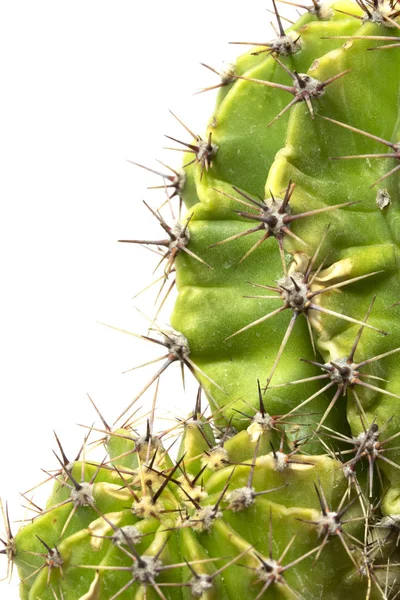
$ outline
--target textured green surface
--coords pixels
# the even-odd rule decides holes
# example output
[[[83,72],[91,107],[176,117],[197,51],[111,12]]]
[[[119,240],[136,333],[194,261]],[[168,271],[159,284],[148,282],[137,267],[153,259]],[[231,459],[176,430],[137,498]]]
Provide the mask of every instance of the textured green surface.
[[[382,35],[382,27],[371,23],[360,26],[358,19],[307,23],[301,52],[283,60],[288,66],[322,81],[350,68],[349,73],[326,88],[325,96],[313,102],[316,118],[312,120],[304,103],[300,103],[269,128],[265,126],[290,98],[287,93],[243,80],[236,82],[218,108],[214,138],[220,147],[213,169],[197,183],[199,203],[193,207],[191,248],[215,268],[211,271],[184,256],[178,258],[179,297],[173,317],[173,325],[187,336],[194,359],[209,376],[224,388],[226,395],[204,382],[218,406],[237,400],[234,407],[243,410],[244,403],[257,404],[256,378],[266,382],[291,316],[290,310],[228,340],[233,333],[278,307],[280,300],[247,299],[243,296],[269,292],[251,287],[248,282],[271,286],[283,274],[276,239],[268,239],[241,264],[240,259],[263,234],[256,233],[214,248],[210,246],[255,225],[233,212],[244,207],[213,189],[241,198],[233,189],[233,184],[251,195],[280,196],[290,180],[297,184],[290,203],[294,215],[354,200],[355,205],[308,217],[293,223],[291,230],[308,244],[308,248],[286,236],[285,243],[288,261],[301,253],[311,256],[325,232],[326,236],[316,267],[326,259],[317,284],[327,286],[361,275],[381,271],[372,277],[319,296],[321,306],[360,320],[364,318],[373,294],[377,296],[369,323],[390,333],[387,337],[365,329],[355,359],[361,361],[400,346],[400,333],[397,307],[390,308],[400,297],[398,269],[398,173],[371,189],[371,184],[393,167],[393,160],[379,159],[329,160],[344,155],[386,152],[386,147],[368,138],[321,119],[321,114],[392,141],[400,137],[398,121],[399,76],[393,72],[396,57],[389,51],[370,52],[366,49],[382,42],[359,39],[333,50],[338,40],[320,40],[321,35]],[[314,311],[310,313],[316,342],[324,362],[348,355],[358,330],[358,325]],[[314,358],[304,317],[300,315],[274,375],[273,384],[293,381],[322,372],[297,360]],[[320,381],[268,391],[264,397],[271,414],[287,412],[322,386]],[[393,416],[388,430],[392,434],[400,430],[396,410],[397,399],[363,389],[359,393],[368,416],[382,424]],[[381,386],[396,394],[400,394],[398,355],[394,354],[364,370],[389,380]],[[287,82],[288,76],[271,56],[245,75],[270,80],[277,76]],[[376,204],[377,187],[387,187],[392,199],[391,205],[382,210]],[[345,400],[331,418],[344,428],[346,419]],[[328,404],[324,394],[307,406],[313,411],[322,411]],[[361,429],[360,420],[349,400],[350,422],[357,434]],[[223,320],[217,308],[221,306],[225,308]]]
[[[72,510],[72,502],[58,506],[70,496],[66,487],[60,487],[62,482],[72,483],[66,473],[58,475],[54,493],[44,514],[22,529],[16,536],[17,553],[15,558],[21,577],[25,581],[23,597],[29,599],[63,597],[73,600],[83,598],[110,598],[119,593],[132,578],[131,572],[113,570],[112,567],[130,567],[134,562],[121,548],[102,536],[111,536],[117,528],[133,524],[145,537],[134,547],[140,556],[159,556],[163,566],[172,565],[157,578],[157,585],[167,598],[191,598],[190,589],[180,585],[169,589],[163,584],[187,582],[191,577],[184,560],[191,562],[196,572],[210,575],[242,553],[239,563],[229,566],[213,580],[212,588],[203,598],[235,598],[239,592],[246,597],[250,588],[254,596],[262,590],[253,571],[261,565],[252,549],[257,549],[257,555],[268,561],[270,544],[269,533],[271,526],[273,558],[279,558],[294,535],[296,539],[281,564],[287,565],[319,546],[317,526],[297,520],[317,521],[321,516],[314,484],[317,480],[333,510],[337,507],[347,486],[337,462],[327,457],[292,457],[299,462],[277,472],[272,452],[267,450],[273,437],[268,433],[261,434],[257,447],[246,430],[225,442],[226,461],[245,463],[234,468],[229,464],[219,469],[206,468],[203,473],[201,508],[218,505],[219,514],[203,532],[202,518],[182,490],[184,480],[180,470],[177,479],[181,484],[170,482],[154,505],[150,501],[171,470],[168,459],[154,460],[152,471],[143,467],[145,485],[143,489],[137,469],[139,452],[134,451],[131,430],[119,430],[110,439],[109,448],[115,471],[100,469],[93,484],[93,506],[79,506],[66,529],[65,523]],[[333,587],[340,569],[340,593],[363,598],[363,589],[353,590],[352,563],[343,559],[343,548],[337,536],[333,536],[318,558],[318,572],[311,575],[313,554],[302,561],[303,569],[288,569],[284,575],[286,583],[296,588],[306,585],[310,597],[316,597],[321,585]],[[223,490],[229,478],[229,492],[247,486],[251,465],[256,457],[254,468],[252,486],[256,492],[279,488],[268,494],[257,496],[252,506],[236,512],[232,510],[230,498]],[[188,421],[183,438],[187,474],[199,470],[189,458],[190,450],[201,451],[209,447],[206,443],[200,444],[198,439],[199,425]],[[57,547],[63,559],[63,567],[49,570],[44,564],[44,558],[29,553],[43,554],[43,547],[37,535],[51,547]],[[136,582],[118,597],[125,599],[143,597],[145,588],[148,598],[159,597],[154,586],[141,586]],[[91,481],[95,467],[75,463],[73,473],[78,482]],[[144,496],[155,516],[134,515],[132,511]],[[277,583],[268,595],[272,598],[292,597],[286,585]],[[357,521],[346,529],[353,534],[362,533],[362,525]],[[353,516],[361,514],[358,505],[349,509]],[[188,494],[194,499],[199,492],[193,487]],[[39,573],[34,579],[28,576],[42,565]],[[336,599],[336,591],[323,597]],[[115,455],[116,451],[130,456],[120,458]],[[214,557],[216,562],[199,562]],[[158,445],[158,456],[164,453]]]

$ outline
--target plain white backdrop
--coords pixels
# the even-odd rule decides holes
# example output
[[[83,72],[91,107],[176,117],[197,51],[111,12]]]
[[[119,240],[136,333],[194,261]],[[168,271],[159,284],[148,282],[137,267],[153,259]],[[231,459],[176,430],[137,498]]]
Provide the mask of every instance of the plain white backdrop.
[[[193,2],[178,0],[166,1],[40,0],[0,1],[0,153],[1,177],[0,262],[1,282],[0,305],[0,421],[0,497],[9,502],[12,520],[22,519],[24,501],[19,495],[46,477],[40,470],[58,467],[50,449],[56,449],[53,430],[60,436],[68,456],[73,459],[86,431],[77,425],[99,422],[88,400],[88,392],[109,421],[113,421],[154,371],[154,367],[121,375],[122,371],[156,356],[158,350],[130,336],[107,329],[96,322],[101,321],[143,334],[147,324],[135,307],[150,315],[154,312],[152,292],[131,300],[136,292],[152,281],[156,257],[139,246],[118,244],[118,238],[159,237],[159,231],[141,202],[144,198],[155,206],[163,200],[163,191],[146,191],[147,186],[160,184],[158,178],[129,164],[127,158],[157,168],[156,158],[178,167],[182,154],[161,149],[170,144],[164,133],[187,140],[187,134],[168,112],[169,108],[201,136],[214,104],[214,92],[192,96],[200,88],[217,83],[217,77],[199,65],[201,61],[219,68],[223,60],[232,60],[241,50],[228,41],[266,41],[272,37],[267,2],[254,0],[249,4],[225,0]],[[192,406],[196,387],[193,382],[183,396],[177,369],[161,381],[159,406],[183,416]],[[17,582],[1,585],[1,599],[18,599]],[[6,559],[0,561],[0,578],[6,570]],[[151,393],[143,401],[150,402]]]

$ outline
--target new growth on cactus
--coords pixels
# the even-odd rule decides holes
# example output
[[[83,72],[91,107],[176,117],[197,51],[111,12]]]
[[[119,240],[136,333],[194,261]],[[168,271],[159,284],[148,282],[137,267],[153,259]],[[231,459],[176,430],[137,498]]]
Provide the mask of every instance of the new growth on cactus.
[[[303,14],[285,30],[279,4],[272,0],[276,37],[263,41],[233,40],[247,51],[222,69],[202,63],[210,83],[196,93],[217,92],[216,106],[204,131],[197,134],[176,113],[170,113],[182,128],[182,139],[165,134],[184,155],[182,164],[162,162],[163,171],[132,160],[135,167],[148,172],[150,187],[158,189],[153,205],[145,204],[154,220],[154,239],[120,239],[120,243],[145,246],[155,252],[154,294],[157,302],[141,333],[106,325],[160,349],[146,365],[154,365],[154,373],[112,424],[107,410],[92,403],[100,423],[88,427],[83,446],[72,463],[56,435],[58,470],[45,472],[54,485],[45,509],[26,496],[32,516],[19,530],[10,521],[8,504],[1,505],[5,530],[0,539],[10,574],[15,564],[20,578],[20,597],[26,600],[231,600],[235,599],[390,600],[400,597],[400,366],[399,204],[400,200],[400,6],[396,0],[333,0],[308,6],[280,0],[299,9]],[[200,385],[185,416],[160,429],[157,420],[157,393],[165,371],[174,363]],[[177,294],[168,329],[159,319],[175,287]],[[102,460],[90,459],[89,446],[105,449]]]

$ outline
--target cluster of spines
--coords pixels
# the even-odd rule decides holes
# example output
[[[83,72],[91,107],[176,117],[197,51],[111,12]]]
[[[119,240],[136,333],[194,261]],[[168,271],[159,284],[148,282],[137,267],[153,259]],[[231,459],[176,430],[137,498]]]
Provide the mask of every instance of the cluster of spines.
[[[34,515],[28,527],[43,551],[33,551],[25,547],[24,529],[14,539],[7,508],[4,512],[7,537],[2,540],[10,565],[15,560],[26,572],[21,584],[29,587],[34,577],[44,572],[49,598],[63,598],[63,585],[69,570],[80,569],[96,573],[93,585],[100,585],[101,574],[112,572],[126,575],[127,580],[110,598],[114,599],[140,588],[153,590],[158,598],[167,599],[169,588],[190,588],[192,598],[203,598],[206,591],[214,588],[219,576],[232,567],[239,567],[254,574],[255,598],[260,599],[269,587],[277,584],[285,586],[295,597],[302,597],[286,579],[286,574],[305,559],[318,561],[332,544],[341,544],[354,570],[366,589],[371,585],[385,598],[392,594],[393,580],[385,587],[379,574],[388,572],[387,551],[396,551],[400,527],[396,516],[381,519],[372,515],[369,496],[361,489],[355,470],[362,459],[375,463],[389,440],[379,441],[380,431],[373,425],[363,435],[345,440],[354,446],[353,457],[341,466],[353,468],[352,482],[355,486],[353,491],[341,482],[342,494],[333,506],[329,502],[319,476],[320,457],[314,458],[305,453],[307,440],[290,443],[280,416],[271,417],[271,428],[260,428],[256,441],[251,427],[240,435],[248,437],[241,460],[234,460],[230,456],[235,454],[235,439],[229,444],[228,427],[222,434],[213,424],[219,416],[205,417],[201,410],[199,394],[191,417],[178,425],[186,436],[202,440],[203,451],[189,458],[184,454],[173,463],[168,460],[163,444],[173,430],[154,436],[148,424],[145,435],[134,434],[135,422],[113,432],[109,426],[100,431],[106,435],[109,448],[115,443],[111,456],[97,464],[90,462],[79,451],[76,462],[69,462],[58,438],[60,470],[50,475],[55,483],[54,497],[44,511],[31,502]],[[261,525],[268,544],[268,553],[262,552],[237,533],[237,554],[194,559],[188,555],[172,563],[166,550],[173,535],[181,536],[186,529],[211,537],[217,521],[230,537],[234,531],[227,513],[248,512],[258,499],[268,495],[272,501],[262,506],[270,513]],[[313,546],[297,556],[293,551],[295,534],[277,554],[272,513],[276,505],[274,494],[296,484],[297,464],[316,470],[306,484],[316,489],[310,508],[292,518],[308,525],[316,534],[308,533]],[[84,521],[87,511],[91,512],[87,530],[90,538],[105,543],[120,553],[120,560],[96,564],[76,563],[70,549],[64,555],[63,543],[76,533],[75,517]],[[57,525],[57,537],[47,528],[41,528],[52,536],[52,541],[38,535],[41,517],[54,515],[57,524],[58,511],[67,504],[71,508],[63,525]],[[139,545],[155,532],[144,533],[140,524],[151,519],[163,541],[156,553],[147,554]],[[101,510],[101,493],[96,490],[97,480],[111,482],[109,493],[120,497],[115,503],[120,513],[117,519],[114,505],[108,514]],[[265,469],[275,472],[281,485],[260,490],[260,479],[265,479]],[[275,449],[269,435],[275,430],[281,439],[279,449]],[[260,392],[260,414],[267,416]],[[347,454],[329,450],[336,463],[338,455]],[[66,498],[56,503],[61,488]],[[322,431],[330,439],[336,438],[328,431]],[[339,467],[334,464],[327,467],[331,472]],[[191,574],[190,579],[183,575],[187,568]],[[172,575],[172,581],[163,577],[167,572]],[[217,485],[210,484],[220,473]],[[292,548],[290,561],[285,557]],[[267,444],[272,449],[265,454]],[[122,519],[126,524],[118,526]],[[185,542],[181,542],[184,553]]]

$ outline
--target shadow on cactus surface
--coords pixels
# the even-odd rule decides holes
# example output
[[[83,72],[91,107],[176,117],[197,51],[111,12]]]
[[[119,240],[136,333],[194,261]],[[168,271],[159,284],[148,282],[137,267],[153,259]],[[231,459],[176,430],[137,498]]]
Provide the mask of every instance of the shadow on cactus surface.
[[[250,49],[222,71],[207,64],[211,84],[204,91],[218,88],[216,107],[205,132],[198,135],[175,115],[182,127],[182,139],[166,136],[184,152],[183,168],[147,169],[161,177],[159,207],[148,207],[155,218],[155,240],[120,240],[152,247],[159,255],[158,308],[146,334],[137,337],[158,347],[153,376],[112,426],[97,410],[102,425],[90,428],[81,451],[71,463],[56,437],[59,471],[47,474],[55,486],[44,510],[29,502],[34,517],[16,533],[10,523],[7,505],[2,506],[5,532],[1,539],[9,573],[16,564],[21,579],[20,594],[25,600],[204,599],[392,599],[400,597],[400,330],[399,235],[400,167],[400,7],[396,0],[320,3],[315,0],[286,32],[274,1],[276,37],[270,41],[235,41]],[[199,381],[200,389],[191,414],[160,434],[154,431],[154,413],[159,379],[173,361]],[[156,316],[175,285],[178,293],[169,331],[158,326]],[[108,454],[100,464],[90,460],[85,450],[96,431]],[[140,417],[138,400],[154,387],[154,401]],[[171,456],[168,451],[177,437],[179,450]],[[146,433],[137,433],[147,416]],[[205,412],[205,396],[213,413]]]

